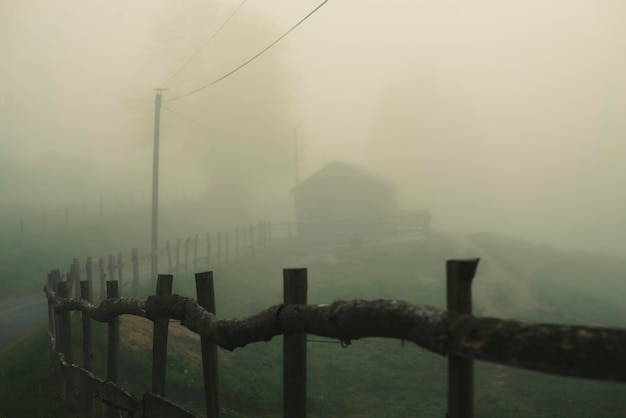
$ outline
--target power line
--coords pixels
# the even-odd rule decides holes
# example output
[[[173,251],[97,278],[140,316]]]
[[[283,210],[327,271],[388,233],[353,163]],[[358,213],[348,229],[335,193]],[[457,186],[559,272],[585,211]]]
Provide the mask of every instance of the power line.
[[[241,8],[246,2],[248,0],[243,0],[230,16],[223,23],[213,34],[193,55],[174,73],[161,85],[165,85],[168,83],[178,74],[199,54],[217,35],[234,16]]]
[[[195,120],[176,111],[166,106],[162,106],[162,108],[167,110],[172,113],[186,120],[204,128],[223,135],[233,138],[237,138],[237,136],[221,130],[213,128],[209,126]]]
[[[311,16],[325,4],[329,1],[325,0],[282,35],[273,42],[268,46],[252,57],[234,69],[220,77],[209,83],[186,93],[163,101],[166,102],[173,101],[190,95],[209,87],[214,85],[228,77],[244,67],[257,58],[263,54],[275,45],[284,38],[296,28]]]

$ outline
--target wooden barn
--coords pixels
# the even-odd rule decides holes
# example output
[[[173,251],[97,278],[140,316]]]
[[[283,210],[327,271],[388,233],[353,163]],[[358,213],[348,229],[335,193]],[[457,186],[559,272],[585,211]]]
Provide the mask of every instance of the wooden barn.
[[[390,219],[383,218],[394,216],[397,212],[395,193],[393,187],[387,182],[361,168],[339,162],[333,161],[305,180],[293,189],[297,223],[297,233],[299,237],[310,237],[331,236],[349,238],[384,232],[392,228]]]

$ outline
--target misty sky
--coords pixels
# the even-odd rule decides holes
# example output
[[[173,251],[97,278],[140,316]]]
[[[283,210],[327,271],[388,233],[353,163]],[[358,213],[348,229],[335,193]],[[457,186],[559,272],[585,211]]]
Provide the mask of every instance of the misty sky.
[[[457,231],[488,230],[562,247],[622,254],[626,244],[626,186],[626,26],[624,1],[496,1],[390,1],[331,0],[269,53],[220,84],[167,106],[218,131],[208,131],[164,110],[162,121],[162,189],[199,193],[211,185],[207,164],[219,155],[265,158],[269,182],[286,189],[293,179],[290,170],[294,131],[299,137],[301,178],[336,159],[368,167],[396,184],[400,203],[404,208],[431,207],[436,227]],[[0,4],[0,75],[0,191],[15,202],[64,200],[107,193],[149,193],[152,150],[152,122],[154,93],[209,37],[241,2],[237,1],[203,2],[199,1],[3,0]],[[166,84],[166,99],[210,82],[265,47],[318,4],[310,1],[248,1],[234,18],[193,62]],[[288,204],[288,191],[272,201]],[[257,197],[257,203],[267,212],[268,203]]]

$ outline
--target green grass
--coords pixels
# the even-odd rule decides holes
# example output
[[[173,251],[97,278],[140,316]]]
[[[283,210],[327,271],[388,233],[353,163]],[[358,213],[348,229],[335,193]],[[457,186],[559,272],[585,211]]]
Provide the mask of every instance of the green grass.
[[[447,236],[434,234],[427,247],[419,243],[365,246],[357,252],[347,248],[311,249],[276,248],[269,252],[214,269],[217,310],[219,317],[240,317],[252,314],[282,301],[282,270],[286,267],[308,267],[310,303],[325,303],[340,299],[363,298],[367,299],[390,298],[445,308],[445,260],[466,254]],[[489,302],[490,309],[505,309],[511,318],[540,322],[571,322],[623,326],[626,315],[621,299],[626,263],[621,259],[585,254],[565,253],[494,235],[478,234],[469,238],[482,258],[475,281],[479,300]],[[374,339],[355,341],[347,349],[328,339],[309,336],[308,355],[308,408],[310,417],[346,416],[351,417],[445,417],[447,389],[447,360],[411,344],[394,340]],[[626,385],[553,376],[476,361],[476,417],[626,417]],[[230,353],[220,349],[220,400],[224,417],[277,417],[282,415],[282,337],[266,343],[256,343]],[[170,355],[168,359],[166,395],[181,405],[201,413],[203,409],[202,375],[199,365],[191,364],[187,358]],[[121,346],[120,383],[138,395],[150,388],[151,350],[137,351]],[[94,354],[97,376],[104,376],[106,337],[104,324],[94,325]],[[22,379],[25,384],[2,388],[16,399],[42,385],[25,383],[43,381],[47,377],[31,370]],[[193,276],[180,274],[174,279],[174,293],[195,296]],[[532,302],[533,310],[517,304],[520,288]],[[46,353],[47,340],[21,343]],[[3,367],[8,362],[21,362],[0,356],[1,370],[20,370]],[[74,325],[75,352],[79,347],[80,328]],[[199,353],[198,344],[188,347],[189,352]],[[42,366],[50,359],[38,353]],[[23,369],[29,366],[25,356],[21,361]],[[11,375],[4,374],[1,381],[11,380]],[[477,302],[476,312],[484,308]]]
[[[50,342],[46,326],[42,325],[35,328],[14,344],[0,352],[0,417],[5,418],[78,417],[70,404],[60,400],[57,391],[57,383],[54,376],[50,354]]]

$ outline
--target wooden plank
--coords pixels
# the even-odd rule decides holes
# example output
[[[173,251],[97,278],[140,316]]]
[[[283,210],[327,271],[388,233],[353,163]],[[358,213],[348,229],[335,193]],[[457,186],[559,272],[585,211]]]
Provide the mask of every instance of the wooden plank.
[[[472,358],[449,355],[448,360],[448,418],[474,418],[474,371]],[[471,285],[478,265],[479,259],[469,260],[448,260],[446,264],[447,278],[447,310],[449,315],[472,314],[472,300]]]
[[[220,411],[219,405],[218,374],[218,367],[217,346],[211,339],[206,336],[201,336],[201,347],[203,371],[205,402],[207,413],[207,418],[218,418]],[[213,278],[213,271],[199,273],[195,274],[197,299],[198,304],[207,311],[213,314],[216,314],[215,298]]]
[[[165,392],[166,367],[167,355],[167,347],[169,319],[163,319],[155,320],[153,326],[153,352],[152,375],[152,393],[159,395],[164,396]],[[167,296],[172,294],[172,286],[173,276],[159,274],[157,281],[156,296]]]
[[[306,382],[306,364],[307,356],[306,333],[285,333],[283,348],[284,364],[283,369],[284,401],[284,418],[306,418],[307,395]],[[302,268],[295,269],[284,269],[283,274],[284,305],[297,304],[307,305],[307,270]]]
[[[144,418],[202,418],[176,405],[167,399],[152,393],[145,393],[143,396],[143,402]]]

